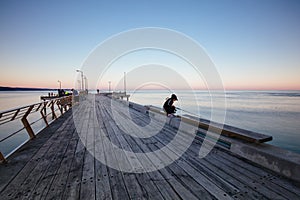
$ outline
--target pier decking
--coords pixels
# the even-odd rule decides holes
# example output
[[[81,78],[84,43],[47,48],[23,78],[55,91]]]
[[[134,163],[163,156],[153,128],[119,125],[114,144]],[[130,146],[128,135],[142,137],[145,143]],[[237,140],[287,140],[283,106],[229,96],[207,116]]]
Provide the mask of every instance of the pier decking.
[[[8,158],[8,163],[0,165],[0,199],[145,199],[274,199],[300,199],[300,189],[298,184],[256,164],[217,146],[205,158],[199,158],[199,150],[204,140],[196,135],[188,150],[177,160],[164,168],[155,171],[140,173],[123,172],[109,167],[96,159],[98,155],[111,163],[118,163],[130,160],[129,158],[117,156],[115,152],[99,148],[98,143],[103,141],[99,131],[104,133],[114,145],[129,151],[143,153],[156,151],[169,143],[177,132],[175,128],[170,126],[164,121],[153,118],[150,119],[148,115],[128,107],[124,104],[117,101],[111,107],[111,100],[107,97],[96,95],[94,107],[78,105],[77,116],[82,116],[80,129],[81,135],[77,133],[76,125],[73,120],[72,109],[67,112],[25,145]],[[122,114],[123,109],[128,109],[132,120],[137,124],[146,129],[156,128],[151,126],[163,127],[159,133],[149,138],[140,138],[125,134],[123,130],[140,131],[126,125],[127,115]],[[137,160],[131,164],[133,168],[150,165]],[[112,110],[119,114],[118,122],[112,115]],[[182,136],[182,141],[186,140]]]

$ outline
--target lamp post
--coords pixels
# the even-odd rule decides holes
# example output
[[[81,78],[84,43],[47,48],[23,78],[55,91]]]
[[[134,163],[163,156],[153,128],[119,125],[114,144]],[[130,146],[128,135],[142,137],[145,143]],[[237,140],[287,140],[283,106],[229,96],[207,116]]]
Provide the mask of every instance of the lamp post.
[[[61,89],[61,82],[62,81],[58,80],[59,84],[59,89]]]
[[[82,87],[81,86],[81,81],[79,80],[77,80],[78,88]]]
[[[78,69],[77,68],[76,72],[80,72],[81,74],[81,82],[82,84],[81,89],[84,90],[84,85],[83,78],[84,74],[83,76],[83,71],[82,71]]]
[[[126,72],[124,72],[124,92],[126,96]]]
[[[111,81],[107,82],[109,83],[109,93],[111,90]]]
[[[85,84],[85,89],[88,90],[88,80],[86,76],[84,74]]]

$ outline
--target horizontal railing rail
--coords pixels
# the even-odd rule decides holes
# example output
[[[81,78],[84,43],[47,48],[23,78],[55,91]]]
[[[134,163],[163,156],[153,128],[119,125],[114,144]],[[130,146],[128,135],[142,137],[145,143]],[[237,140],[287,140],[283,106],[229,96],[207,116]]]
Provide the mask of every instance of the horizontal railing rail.
[[[33,130],[31,126],[41,119],[45,122],[46,126],[49,126],[49,122],[47,119],[48,116],[52,114],[51,119],[53,120],[57,119],[56,111],[60,110],[61,116],[65,112],[72,107],[72,96],[67,96],[63,97],[57,98],[33,104],[15,108],[0,112],[0,126],[13,121],[20,119],[22,123],[23,127],[4,137],[0,141],[0,143],[10,138],[25,129],[26,129],[30,139],[37,137]],[[34,121],[30,123],[27,118],[30,114],[31,115],[40,111],[41,117]],[[0,162],[5,164],[6,159],[0,150]],[[47,110],[51,111],[47,113]]]
[[[181,116],[176,116],[179,118],[184,122],[197,127],[205,130],[209,130],[213,132],[219,133],[223,136],[229,137],[230,138],[234,138],[245,141],[253,143],[262,143],[267,142],[272,140],[272,136],[251,131],[239,128],[224,124],[225,125],[205,119],[193,116],[189,114],[186,114]],[[165,112],[161,109],[154,106],[146,106],[147,109],[155,113],[162,114],[160,115],[165,115]]]

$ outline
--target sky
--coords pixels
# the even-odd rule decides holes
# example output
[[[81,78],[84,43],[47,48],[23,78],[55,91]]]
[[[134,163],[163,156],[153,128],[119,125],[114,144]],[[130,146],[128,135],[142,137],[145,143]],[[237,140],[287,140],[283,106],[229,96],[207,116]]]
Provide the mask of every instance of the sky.
[[[84,69],[84,65],[91,54],[107,39],[130,30],[151,27],[173,30],[190,38],[202,47],[214,64],[225,89],[250,90],[300,90],[300,0],[209,0],[205,1],[197,0],[182,1],[177,0],[163,1],[159,0],[97,1],[33,1],[1,0],[0,5],[0,86],[46,88],[57,88],[60,80],[64,88],[80,87],[80,74],[75,69]],[[140,88],[145,86],[154,88],[155,83],[151,84],[135,85],[139,77],[130,76],[132,70],[138,70],[139,67],[151,64],[157,64],[166,66],[182,76],[193,89],[205,89],[206,76],[196,75],[189,63],[170,53],[154,50],[145,50],[140,52],[133,52],[115,61],[99,79],[98,85],[88,84],[91,89],[99,88],[106,89],[110,80],[113,88],[120,84],[124,72],[128,73],[128,89]],[[160,73],[159,70],[142,75],[155,77],[155,73]],[[171,88],[180,88],[181,84],[174,81]],[[159,88],[165,87],[162,83]]]

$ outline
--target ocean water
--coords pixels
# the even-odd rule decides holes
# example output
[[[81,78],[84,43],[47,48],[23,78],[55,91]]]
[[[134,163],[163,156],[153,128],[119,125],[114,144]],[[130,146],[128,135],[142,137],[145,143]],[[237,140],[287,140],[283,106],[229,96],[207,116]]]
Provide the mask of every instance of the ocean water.
[[[40,96],[47,96],[48,94],[48,92],[54,92],[52,91],[0,91],[0,111],[6,110],[18,107],[36,103],[40,102]]]
[[[300,91],[226,91],[225,95],[219,92],[210,93],[206,91],[175,91],[179,100],[175,105],[183,110],[176,111],[180,115],[187,114],[199,116],[203,118],[210,119],[212,114],[212,101],[214,102],[213,107],[213,112],[217,115],[221,115],[222,110],[226,110],[225,123],[233,126],[273,136],[273,140],[267,143],[281,147],[285,149],[300,153],[300,96]],[[48,95],[48,91],[20,92],[13,91],[11,92],[0,92],[0,110],[6,110],[16,107],[40,102],[40,95]],[[168,91],[156,90],[141,90],[137,91],[128,91],[131,101],[144,105],[152,105],[162,107],[164,100],[172,94]],[[0,143],[0,151],[5,155],[10,154],[8,153],[28,139],[27,133],[22,131],[5,142]],[[20,121],[13,121],[15,122],[0,126],[0,140],[12,131],[13,128],[16,129],[22,126]],[[42,120],[34,124],[33,130],[37,132],[42,129],[45,125]],[[30,120],[33,121],[39,117],[38,112],[36,116],[31,116]],[[225,96],[226,106],[222,104]],[[94,90],[90,93],[96,93]]]
[[[8,110],[19,107],[37,103],[41,102],[40,96],[47,96],[49,92],[54,92],[52,91],[0,91],[0,111]],[[25,142],[29,140],[29,137],[25,129],[24,129],[19,132],[13,136],[2,142],[0,142],[0,150],[5,157],[14,150]],[[5,124],[0,125],[0,140],[1,140],[12,133],[17,131],[21,129],[23,125],[20,119],[19,120],[15,120]],[[37,133],[41,130],[46,126],[45,122],[41,118],[39,111],[28,116],[28,120],[30,123],[35,122],[32,126],[33,132]],[[51,120],[51,116],[46,117],[49,123]],[[47,108],[47,114],[51,111]],[[59,116],[60,114],[57,110],[56,114]]]
[[[226,95],[222,95],[217,93],[213,95],[205,91],[176,91],[179,100],[175,105],[185,111],[177,111],[178,115],[186,114],[190,114],[203,117],[201,118],[211,119],[212,109],[211,111],[212,106],[211,102],[213,97],[215,102],[214,105],[214,111],[217,116],[221,112],[223,104],[218,104],[221,100],[225,96],[226,104],[225,110],[226,112],[224,123],[230,125],[241,128],[273,136],[273,140],[267,143],[281,147],[285,149],[300,153],[300,91],[226,91]],[[145,105],[153,105],[161,107],[168,96],[170,96],[170,92],[166,91],[138,91],[131,93],[130,101],[131,101]],[[191,101],[196,98],[196,106],[195,104],[195,100]]]

